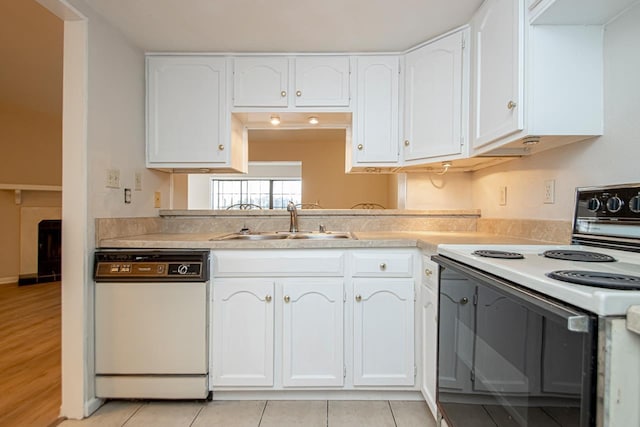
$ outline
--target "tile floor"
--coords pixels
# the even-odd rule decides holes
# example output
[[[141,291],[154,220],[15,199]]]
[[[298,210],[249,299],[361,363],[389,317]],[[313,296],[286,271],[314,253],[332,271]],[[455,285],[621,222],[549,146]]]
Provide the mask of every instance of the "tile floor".
[[[89,418],[82,420],[67,420],[61,423],[61,427],[87,426],[114,427],[118,426],[135,427],[151,426],[156,427],[200,427],[207,426],[238,427],[410,427],[436,427],[426,403],[413,401],[216,401],[203,403],[199,402],[146,402],[110,401]]]

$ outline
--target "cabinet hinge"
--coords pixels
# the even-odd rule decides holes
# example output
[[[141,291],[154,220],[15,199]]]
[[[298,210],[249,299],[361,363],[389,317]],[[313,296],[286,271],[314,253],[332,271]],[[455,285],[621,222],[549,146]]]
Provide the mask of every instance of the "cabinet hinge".
[[[476,371],[472,370],[470,372],[470,378],[473,383],[475,380],[475,372]]]
[[[418,366],[414,365],[414,378],[418,377],[417,376],[417,367]]]
[[[344,290],[343,295],[343,302],[346,302],[347,300],[346,290],[345,292]]]
[[[346,378],[346,366],[343,366],[343,378]]]
[[[464,36],[462,39],[462,49],[464,49],[466,45]]]
[[[473,304],[476,305],[478,304],[478,295],[476,294],[474,294],[473,299]]]
[[[465,139],[464,136],[460,136],[460,146],[463,147],[465,143]]]

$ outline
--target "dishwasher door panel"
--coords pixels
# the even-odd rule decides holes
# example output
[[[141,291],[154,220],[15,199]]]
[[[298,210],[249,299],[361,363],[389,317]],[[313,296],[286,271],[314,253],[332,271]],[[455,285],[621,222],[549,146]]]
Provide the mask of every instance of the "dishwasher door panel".
[[[96,374],[203,374],[207,372],[207,283],[166,282],[128,283],[98,282],[96,286],[95,305],[95,334]]]

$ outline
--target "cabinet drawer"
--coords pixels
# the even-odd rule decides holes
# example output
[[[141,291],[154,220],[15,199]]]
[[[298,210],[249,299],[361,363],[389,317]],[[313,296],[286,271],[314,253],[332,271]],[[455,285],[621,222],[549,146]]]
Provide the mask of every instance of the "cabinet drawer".
[[[300,277],[309,276],[344,276],[344,251],[303,250],[271,250],[267,251],[251,250],[240,250],[238,251],[212,251],[214,276],[224,277],[242,276],[240,277],[295,275]]]
[[[413,270],[413,255],[410,253],[355,253],[353,256],[353,276],[370,277],[411,277]]]

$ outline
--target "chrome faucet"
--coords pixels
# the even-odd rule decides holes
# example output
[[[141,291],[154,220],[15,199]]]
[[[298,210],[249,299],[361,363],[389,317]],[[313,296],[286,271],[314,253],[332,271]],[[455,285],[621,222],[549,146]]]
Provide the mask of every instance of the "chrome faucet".
[[[295,205],[293,201],[290,201],[287,206],[287,210],[290,214],[290,224],[289,231],[294,233],[299,231],[298,227],[298,223],[297,210]]]

